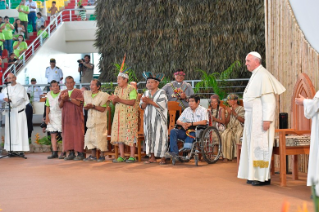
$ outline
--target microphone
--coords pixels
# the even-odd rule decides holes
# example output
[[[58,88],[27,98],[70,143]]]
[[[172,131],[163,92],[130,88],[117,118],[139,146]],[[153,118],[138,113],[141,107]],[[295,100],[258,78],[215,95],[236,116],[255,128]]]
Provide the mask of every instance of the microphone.
[[[12,83],[10,82],[4,82],[3,84],[7,85]]]

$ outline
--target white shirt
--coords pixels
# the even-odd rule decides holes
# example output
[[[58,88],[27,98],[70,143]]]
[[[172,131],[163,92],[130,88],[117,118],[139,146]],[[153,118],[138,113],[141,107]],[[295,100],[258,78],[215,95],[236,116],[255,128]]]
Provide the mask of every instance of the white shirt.
[[[40,95],[42,95],[43,94],[42,89],[38,86],[34,85],[36,86],[32,86],[28,87],[27,92],[28,93],[30,93],[31,99],[31,100],[35,102],[39,102],[40,100]]]
[[[209,120],[208,117],[207,109],[199,105],[195,110],[195,112],[189,107],[186,108],[181,115],[178,120],[182,122],[186,122],[189,123],[193,122],[197,122],[205,120],[207,121],[207,125]]]
[[[32,12],[36,12],[37,4],[37,3],[33,1],[31,2],[30,2],[27,0],[25,4],[25,5],[29,7],[29,11]],[[31,8],[30,6],[36,7],[34,8],[36,9]]]
[[[55,81],[60,82],[63,77],[63,73],[61,69],[60,68],[56,66],[52,69],[51,70],[51,66],[47,67],[46,70],[45,76],[48,80],[48,84],[49,83],[53,80],[57,80]]]

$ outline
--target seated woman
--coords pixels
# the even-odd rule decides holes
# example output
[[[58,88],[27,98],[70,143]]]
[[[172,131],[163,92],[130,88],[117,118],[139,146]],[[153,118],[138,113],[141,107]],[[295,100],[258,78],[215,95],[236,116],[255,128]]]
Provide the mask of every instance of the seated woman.
[[[14,53],[11,53],[9,56],[8,64],[10,65],[14,64],[17,60],[17,59]]]
[[[243,131],[243,124],[245,120],[244,117],[245,112],[243,107],[239,105],[238,96],[235,94],[229,94],[227,98],[227,102],[229,106],[230,107],[226,107],[226,112],[227,110],[225,123],[227,127],[226,128],[221,137],[222,141],[222,150],[224,161],[231,160],[235,157],[237,157],[237,154],[235,146],[240,141],[240,137],[242,137]]]
[[[15,31],[13,38],[13,40],[18,40],[19,35],[22,35],[24,38],[25,29],[23,25],[21,23],[20,19],[16,19],[14,23],[14,27]]]
[[[212,95],[210,98],[210,105],[208,109],[208,111],[210,122],[210,126],[215,126],[221,134],[225,129],[225,111],[223,107],[220,107],[220,103],[219,96],[217,95]]]
[[[20,59],[19,57],[27,50],[28,46],[24,39],[25,38],[21,35],[19,35],[18,40],[19,41],[15,41],[13,45],[14,53],[18,59]]]

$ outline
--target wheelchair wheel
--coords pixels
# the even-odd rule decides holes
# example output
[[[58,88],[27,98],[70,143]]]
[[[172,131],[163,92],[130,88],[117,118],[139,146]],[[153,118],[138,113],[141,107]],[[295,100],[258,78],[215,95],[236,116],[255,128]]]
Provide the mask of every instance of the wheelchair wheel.
[[[208,164],[212,164],[216,162],[219,158],[221,154],[221,148],[222,146],[221,139],[220,135],[218,131],[215,127],[209,126],[211,127],[206,128],[203,133],[200,139],[200,143],[201,151],[203,158]]]

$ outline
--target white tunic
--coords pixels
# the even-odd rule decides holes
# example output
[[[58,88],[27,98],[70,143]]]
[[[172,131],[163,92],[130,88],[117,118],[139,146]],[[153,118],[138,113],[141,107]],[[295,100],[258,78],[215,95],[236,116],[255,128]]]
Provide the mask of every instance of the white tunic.
[[[309,160],[308,171],[307,182],[307,186],[311,186],[315,181],[317,183],[316,188],[316,192],[318,196],[319,194],[319,183],[318,185],[319,179],[319,143],[318,145],[319,137],[319,90],[315,95],[314,99],[306,99],[303,101],[304,107],[304,114],[307,119],[312,119],[311,134],[310,149]]]
[[[48,123],[46,131],[50,132],[54,132],[59,131],[57,132],[62,132],[62,110],[59,106],[59,102],[58,101],[60,94],[56,97],[54,99],[51,94],[52,91],[47,94],[48,101],[50,106],[49,118],[50,122]]]
[[[286,90],[266,69],[260,66],[254,70],[249,82],[244,92],[244,96],[245,120],[241,155],[240,160],[238,174],[238,178],[261,181],[261,183],[270,179],[270,166],[275,130],[275,115],[276,103],[275,94],[281,94]],[[270,128],[266,131],[263,130],[263,121],[271,121]]]
[[[11,111],[10,115],[11,127],[11,151],[29,151],[28,131],[27,127],[27,123],[25,111],[26,104],[28,104],[29,100],[25,88],[21,84],[17,83],[17,84],[13,86],[9,85],[8,88],[9,97],[11,100]],[[6,118],[5,123],[5,142],[4,149],[10,152],[10,145],[9,122],[9,113],[7,109],[4,113]],[[4,88],[2,91],[7,99],[7,88]]]
[[[34,102],[38,102],[40,101],[40,97],[43,93],[42,89],[38,86],[30,86],[29,88],[28,86],[27,93],[30,93],[31,99]]]
[[[51,68],[50,66],[46,68],[46,71],[45,76],[48,80],[48,84],[49,83],[53,80],[57,80],[55,81],[60,82],[61,78],[63,78],[63,74],[62,70],[59,67],[55,66],[52,70]]]

